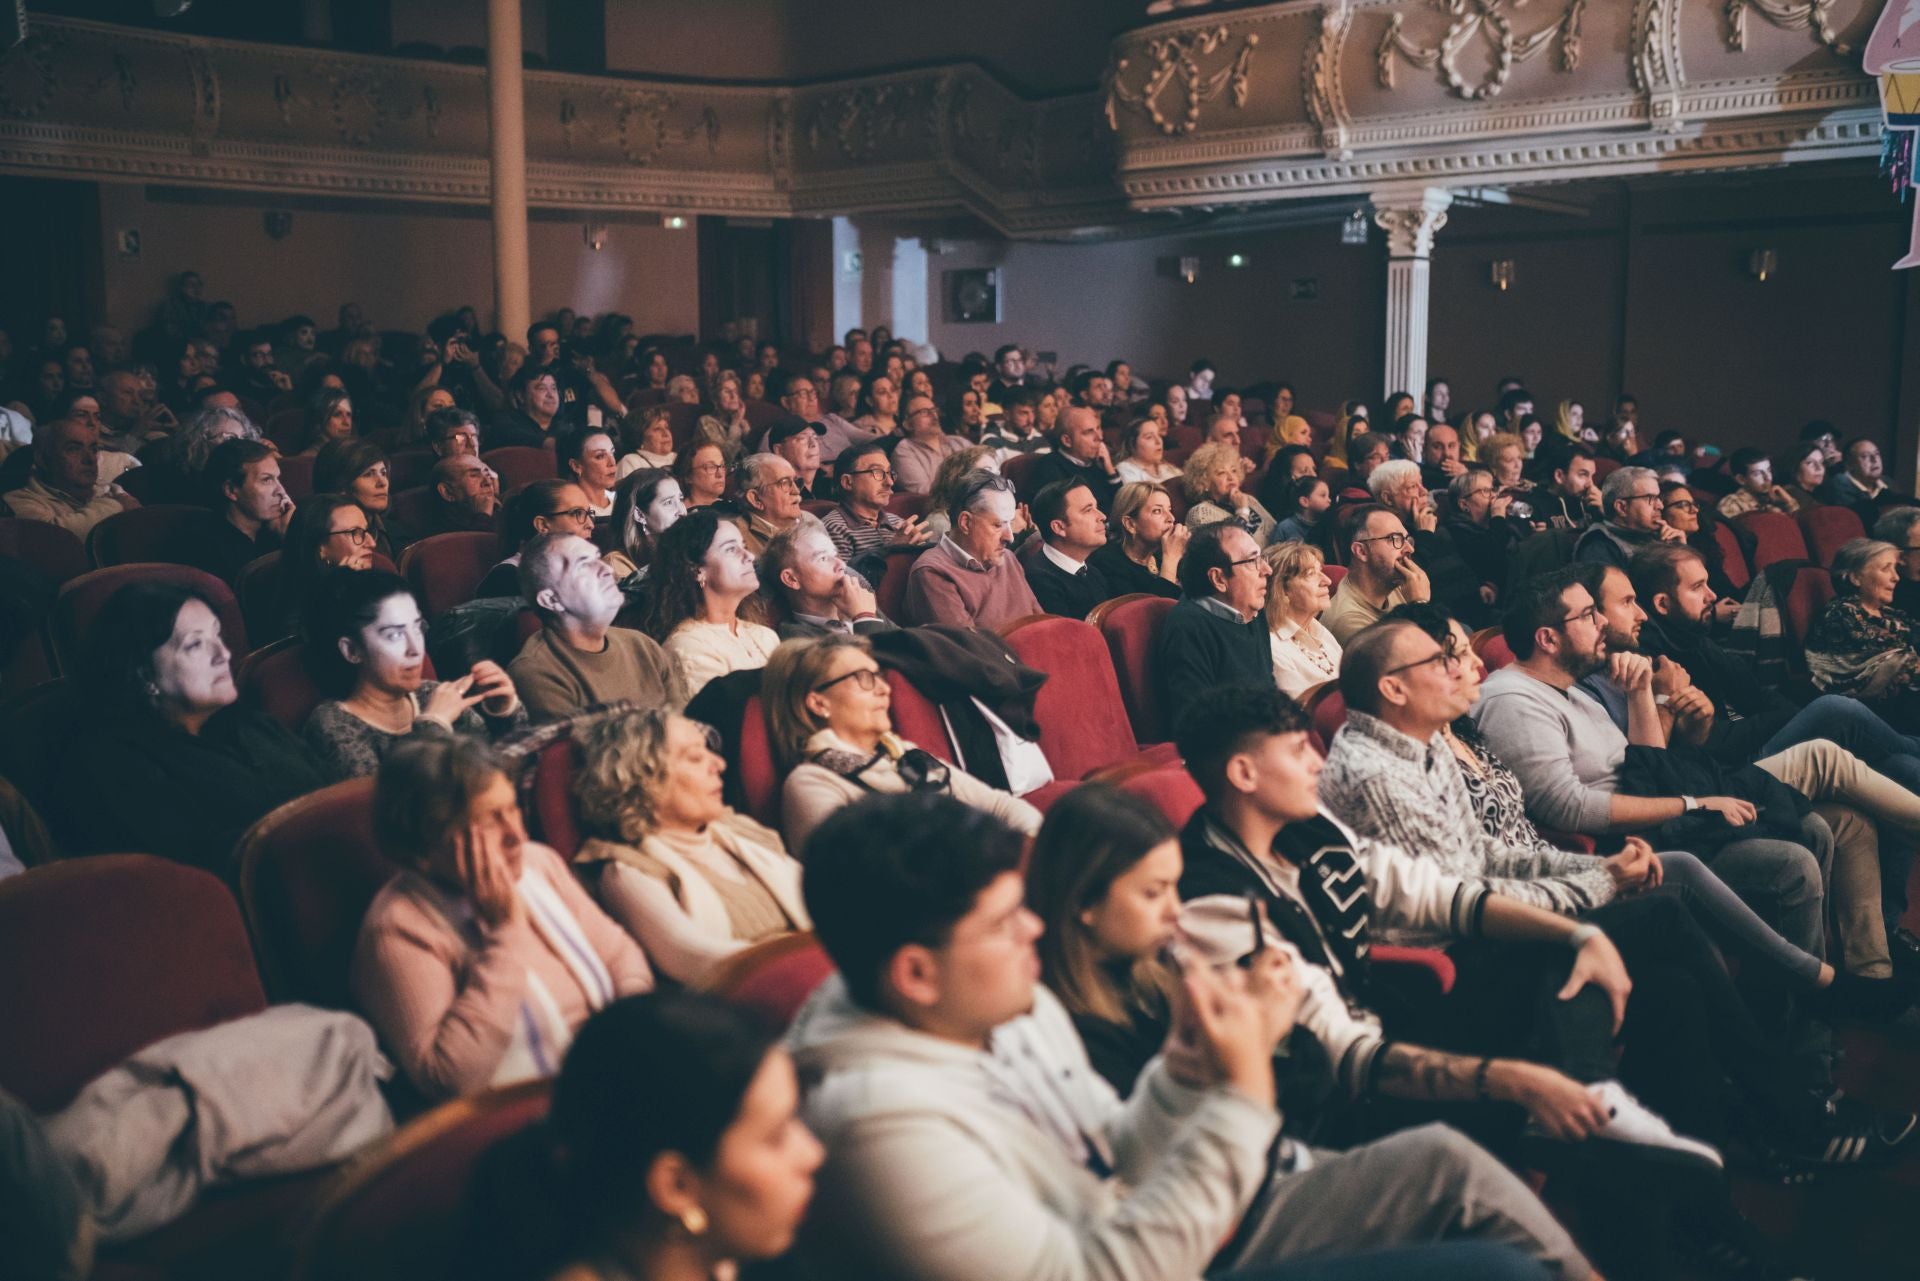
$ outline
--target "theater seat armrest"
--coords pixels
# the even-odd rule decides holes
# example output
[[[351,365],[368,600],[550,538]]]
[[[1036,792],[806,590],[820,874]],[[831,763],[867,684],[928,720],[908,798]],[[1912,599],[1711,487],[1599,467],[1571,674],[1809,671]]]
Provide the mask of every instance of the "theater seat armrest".
[[[1378,965],[1389,965],[1429,975],[1442,995],[1449,993],[1454,985],[1456,974],[1454,963],[1445,953],[1436,949],[1383,945],[1376,945],[1371,952],[1372,961]]]
[[[1552,830],[1542,828],[1540,832],[1541,837],[1557,848],[1591,855],[1596,852],[1596,843],[1594,838],[1589,835]]]

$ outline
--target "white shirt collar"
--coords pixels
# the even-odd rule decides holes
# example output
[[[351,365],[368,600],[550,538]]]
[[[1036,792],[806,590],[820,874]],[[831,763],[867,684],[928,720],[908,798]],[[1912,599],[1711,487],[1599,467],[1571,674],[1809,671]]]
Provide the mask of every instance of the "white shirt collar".
[[[1056,549],[1052,544],[1042,542],[1042,555],[1069,576],[1078,576],[1085,568],[1085,562],[1075,560]]]

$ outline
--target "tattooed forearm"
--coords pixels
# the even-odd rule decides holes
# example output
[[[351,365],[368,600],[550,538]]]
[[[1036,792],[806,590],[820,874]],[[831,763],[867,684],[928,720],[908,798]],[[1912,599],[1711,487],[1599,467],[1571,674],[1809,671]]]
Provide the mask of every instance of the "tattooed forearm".
[[[1381,1093],[1398,1098],[1441,1101],[1462,1101],[1477,1098],[1475,1076],[1480,1060],[1413,1046],[1393,1044],[1384,1048],[1375,1069],[1375,1084]]]

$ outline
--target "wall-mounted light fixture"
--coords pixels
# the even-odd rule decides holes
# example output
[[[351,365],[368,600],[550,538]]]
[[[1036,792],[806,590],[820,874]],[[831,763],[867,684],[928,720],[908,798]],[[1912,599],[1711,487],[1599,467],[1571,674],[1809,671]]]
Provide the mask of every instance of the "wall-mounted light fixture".
[[[1515,282],[1517,273],[1515,262],[1509,258],[1490,262],[1490,278],[1493,285],[1502,292],[1508,291]]]
[[[687,226],[687,220],[684,216],[676,215],[669,215],[662,218],[662,226],[669,230],[681,230]]]
[[[1368,224],[1364,209],[1356,208],[1350,214],[1342,225],[1341,232],[1341,244],[1346,245],[1365,245],[1368,240]]]
[[[1199,256],[1182,256],[1179,261],[1179,274],[1184,283],[1191,285],[1196,283],[1199,271],[1200,261]]]
[[[1248,261],[1245,255],[1236,252],[1229,255],[1227,261],[1228,266],[1235,269],[1242,268],[1248,265]]]
[[[1777,270],[1777,254],[1773,248],[1761,248],[1751,251],[1748,262],[1748,270],[1757,282],[1765,283]]]
[[[602,250],[607,242],[608,228],[605,223],[588,222],[583,226],[583,239],[588,248],[593,251],[598,252]]]

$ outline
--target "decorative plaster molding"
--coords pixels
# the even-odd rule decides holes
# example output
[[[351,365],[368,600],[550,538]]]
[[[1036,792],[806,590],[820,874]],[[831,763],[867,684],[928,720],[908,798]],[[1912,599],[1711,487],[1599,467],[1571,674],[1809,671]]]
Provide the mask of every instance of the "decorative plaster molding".
[[[1144,51],[1153,63],[1138,88],[1129,88],[1121,81],[1131,64],[1130,58],[1117,55],[1106,78],[1105,112],[1110,127],[1117,129],[1121,106],[1143,112],[1164,135],[1189,134],[1198,128],[1201,108],[1229,88],[1235,107],[1245,107],[1250,89],[1249,64],[1260,37],[1250,32],[1243,35],[1237,52],[1212,73],[1203,73],[1199,62],[1229,43],[1229,27],[1222,25],[1183,34],[1173,34],[1148,40]],[[1164,93],[1177,82],[1185,100],[1185,112],[1177,117],[1167,115],[1160,104]]]
[[[1331,156],[1344,157],[1349,154],[1347,133],[1349,118],[1341,77],[1341,58],[1351,25],[1351,10],[1347,0],[1335,0],[1320,9],[1317,35],[1308,43],[1302,71],[1302,86],[1306,110],[1319,134],[1320,146]]]
[[[1559,20],[1521,38],[1514,34],[1510,9],[1525,4],[1527,0],[1431,0],[1432,6],[1448,14],[1449,24],[1433,47],[1422,47],[1403,35],[1406,14],[1394,13],[1376,53],[1379,83],[1388,89],[1395,86],[1394,65],[1396,55],[1424,69],[1437,68],[1452,95],[1467,100],[1490,99],[1501,94],[1516,63],[1525,63],[1553,42],[1558,42],[1557,65],[1563,73],[1577,70],[1580,58],[1580,17],[1587,0],[1569,0]],[[1469,85],[1458,69],[1457,56],[1478,36],[1489,47],[1493,64],[1484,80]]]
[[[1838,57],[1846,57],[1852,53],[1852,46],[1840,40],[1831,22],[1832,0],[1807,0],[1799,4],[1790,0],[1726,0],[1725,10],[1728,23],[1727,44],[1730,49],[1744,50],[1746,46],[1746,17],[1749,9],[1755,9],[1772,25],[1788,30],[1812,29],[1817,39]]]
[[[1395,259],[1430,258],[1434,236],[1447,222],[1452,196],[1446,189],[1429,187],[1413,192],[1397,189],[1388,189],[1372,194],[1375,223],[1387,232],[1390,257]]]
[[[1643,94],[1648,120],[1655,126],[1674,133],[1682,127],[1684,120],[1681,109],[1680,92],[1685,83],[1679,37],[1679,0],[1636,0],[1631,29],[1632,54],[1631,69],[1633,86]]]

